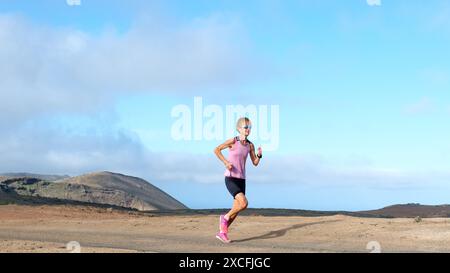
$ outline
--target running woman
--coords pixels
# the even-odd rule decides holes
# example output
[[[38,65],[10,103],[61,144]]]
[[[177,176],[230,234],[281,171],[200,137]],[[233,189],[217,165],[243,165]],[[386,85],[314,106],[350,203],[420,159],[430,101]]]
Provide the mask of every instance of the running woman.
[[[234,199],[233,207],[231,209],[227,214],[220,216],[219,225],[219,232],[215,237],[225,243],[229,243],[231,242],[228,237],[228,228],[240,212],[246,209],[248,205],[248,201],[245,195],[246,180],[245,173],[245,166],[248,153],[254,166],[258,165],[262,156],[262,150],[260,146],[258,149],[258,154],[255,154],[255,148],[252,142],[248,140],[251,130],[251,122],[248,118],[244,117],[237,120],[236,128],[240,135],[227,140],[216,148],[214,152],[218,158],[222,161],[226,168],[225,175],[225,184],[228,190]],[[228,160],[222,155],[222,150],[229,148],[229,155]]]

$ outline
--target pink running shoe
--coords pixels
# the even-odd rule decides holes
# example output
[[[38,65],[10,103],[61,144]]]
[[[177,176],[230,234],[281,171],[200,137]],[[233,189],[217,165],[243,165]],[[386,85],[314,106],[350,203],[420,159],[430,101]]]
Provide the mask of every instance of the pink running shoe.
[[[228,238],[227,233],[225,233],[219,232],[218,234],[217,232],[216,238],[223,242],[224,243],[229,243],[232,241]]]
[[[221,233],[228,233],[228,222],[225,218],[224,216],[226,215],[222,215],[221,214],[220,219],[219,229]]]

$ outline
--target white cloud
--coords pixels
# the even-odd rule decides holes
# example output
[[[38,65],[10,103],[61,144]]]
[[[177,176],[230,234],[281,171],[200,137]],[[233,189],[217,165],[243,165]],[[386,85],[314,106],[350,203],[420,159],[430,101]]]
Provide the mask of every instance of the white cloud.
[[[381,6],[381,0],[366,0],[367,4],[370,6]]]
[[[3,132],[0,136],[0,172],[29,172],[76,175],[88,172],[106,170],[142,177],[160,185],[175,182],[189,185],[193,183],[208,184],[223,184],[224,166],[213,154],[197,154],[166,152],[154,152],[145,147],[135,134],[120,129],[100,130],[79,130],[73,131],[58,127],[50,128],[31,126],[16,128],[15,131]],[[430,187],[429,182],[436,183],[437,173],[419,173],[375,166],[370,160],[364,159],[359,163],[352,160],[352,164],[347,164],[346,159],[329,160],[322,156],[280,155],[265,158],[256,169],[249,160],[247,164],[247,175],[252,184],[278,185],[284,188],[294,187],[300,185],[325,188],[330,187],[375,188],[391,189],[410,188],[423,186]],[[442,174],[438,181],[448,181],[450,174]]]
[[[81,4],[81,0],[66,0],[67,5],[72,6],[80,6]]]
[[[116,127],[115,120],[95,120],[91,123],[83,121],[76,125],[60,126],[52,120],[42,121],[46,118],[69,114],[96,119],[101,112],[110,110],[110,105],[118,96],[138,92],[163,92],[196,94],[220,87],[230,87],[266,76],[262,59],[253,55],[251,46],[238,20],[216,14],[179,25],[156,17],[143,18],[137,21],[125,33],[118,33],[113,30],[106,30],[97,35],[75,29],[38,25],[18,15],[0,14],[0,101],[2,105],[0,115],[0,171],[22,171],[44,173],[76,174],[105,169],[165,181],[187,181],[206,183],[216,176],[215,168],[221,172],[220,166],[200,157],[179,156],[175,154],[155,154],[144,147],[136,135]]]
[[[421,98],[419,101],[412,103],[408,104],[404,109],[405,112],[409,114],[414,114],[425,113],[430,111],[434,109],[434,105],[430,99],[427,97],[423,97],[425,98]]]
[[[108,105],[119,94],[138,92],[164,92],[197,94],[215,87],[231,86],[260,77],[263,70],[262,59],[252,55],[251,47],[242,27],[237,20],[218,15],[197,19],[183,25],[177,25],[170,22],[146,19],[137,20],[126,33],[118,33],[113,30],[106,30],[96,36],[76,29],[37,25],[18,15],[0,15],[0,89],[0,100],[2,104],[0,123],[10,121],[22,121],[40,114],[61,112],[76,113],[95,112],[100,105]]]

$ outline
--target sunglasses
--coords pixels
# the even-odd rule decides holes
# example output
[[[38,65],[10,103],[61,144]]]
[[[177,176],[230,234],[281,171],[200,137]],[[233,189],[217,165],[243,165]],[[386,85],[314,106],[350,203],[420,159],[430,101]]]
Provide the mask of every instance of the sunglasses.
[[[242,129],[250,129],[253,127],[251,125],[247,125],[245,126],[241,126]]]

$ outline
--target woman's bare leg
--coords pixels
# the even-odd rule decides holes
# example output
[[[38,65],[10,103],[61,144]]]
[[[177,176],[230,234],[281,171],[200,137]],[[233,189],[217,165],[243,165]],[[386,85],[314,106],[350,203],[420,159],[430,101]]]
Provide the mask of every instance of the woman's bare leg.
[[[238,213],[246,209],[248,205],[248,203],[247,199],[243,193],[236,194],[232,209],[225,215],[225,218],[229,219],[229,225],[233,222],[236,217],[237,217]]]
[[[234,220],[238,215],[240,213],[237,213],[235,214],[228,219],[228,226],[230,226]],[[234,199],[233,206],[234,207],[240,207],[240,204],[238,200],[236,199]]]

